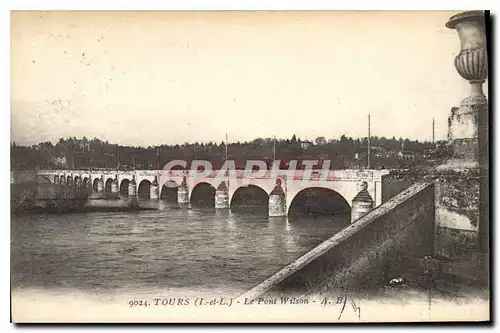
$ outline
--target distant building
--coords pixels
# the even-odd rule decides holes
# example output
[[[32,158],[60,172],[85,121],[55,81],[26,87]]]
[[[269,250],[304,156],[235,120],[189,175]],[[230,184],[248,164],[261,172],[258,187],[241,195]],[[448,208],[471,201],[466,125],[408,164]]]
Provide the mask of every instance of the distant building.
[[[62,156],[58,157],[53,157],[51,162],[57,166],[62,167],[67,167],[67,160],[66,156]]]
[[[416,154],[414,152],[407,150],[404,149],[404,142],[402,142],[400,151],[398,153],[398,157],[403,160],[415,160],[415,156]]]
[[[367,152],[363,150],[364,151],[359,151],[354,154],[354,159],[357,160],[365,160],[367,157]]]
[[[400,150],[398,154],[398,157],[403,160],[415,160],[415,153],[411,151],[404,151]]]
[[[313,142],[311,141],[301,141],[300,144],[301,148],[305,150],[311,147],[312,145],[313,147]]]
[[[390,149],[387,149],[383,147],[378,146],[374,146],[370,148],[372,156],[379,158],[392,158],[397,156],[398,152],[394,150]]]

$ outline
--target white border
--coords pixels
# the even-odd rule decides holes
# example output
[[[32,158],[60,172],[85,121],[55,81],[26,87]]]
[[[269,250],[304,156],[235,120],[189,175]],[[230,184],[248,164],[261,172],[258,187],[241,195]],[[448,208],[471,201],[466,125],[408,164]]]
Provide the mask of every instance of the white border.
[[[496,14],[499,1],[486,1],[456,0],[452,2],[441,2],[433,0],[421,0],[417,2],[379,0],[375,1],[361,1],[357,0],[343,1],[338,1],[333,5],[324,0],[295,1],[291,0],[232,0],[218,1],[188,0],[178,1],[142,0],[138,1],[124,0],[101,1],[91,0],[70,2],[62,0],[40,1],[4,1],[0,2],[0,19],[2,46],[2,85],[1,104],[3,108],[1,125],[4,127],[2,131],[3,142],[1,155],[4,159],[2,164],[4,179],[7,179],[10,168],[10,52],[10,10],[139,10],[446,10],[455,9],[459,11],[470,9],[492,9],[492,15]],[[9,206],[10,194],[6,183],[1,192],[2,213],[6,215],[2,220],[2,248],[0,255],[5,273],[2,277],[2,293],[1,302],[3,318],[2,323],[4,327],[9,313],[10,290],[7,288],[10,283],[10,276],[7,272],[7,266],[10,272],[10,225]],[[495,153],[500,154],[500,144],[495,140]],[[498,233],[500,227],[496,226],[495,240],[499,240]],[[12,330],[16,328],[12,324],[2,329]],[[255,329],[267,331],[268,327],[255,327]],[[494,207],[499,207],[499,202],[492,203]],[[100,331],[104,328],[94,328],[93,331]],[[69,327],[62,329],[69,331],[73,328]],[[250,326],[239,329],[250,330]],[[475,330],[469,326],[466,331]],[[364,329],[363,325],[354,329]],[[371,331],[375,327],[365,327]],[[167,329],[180,329],[174,326]],[[280,327],[287,330],[293,327]],[[456,327],[449,327],[450,330],[456,330]],[[51,326],[43,329],[52,330]],[[490,59],[490,63],[497,60]],[[495,34],[495,43],[498,35]],[[332,327],[323,327],[330,330]],[[341,330],[347,328],[343,326]]]
[[[357,0],[329,3],[323,0],[276,0],[272,1],[266,0],[205,0],[162,1],[154,0],[143,0],[139,1],[127,0],[119,0],[97,1],[93,0],[70,3],[62,0],[25,1],[11,1],[10,9],[27,10],[37,10],[41,9],[50,10],[88,9],[95,10],[450,10],[491,9],[494,1],[485,1],[455,0],[451,2],[442,2],[430,0],[423,0],[416,2],[382,0],[374,1],[364,0],[366,1]]]

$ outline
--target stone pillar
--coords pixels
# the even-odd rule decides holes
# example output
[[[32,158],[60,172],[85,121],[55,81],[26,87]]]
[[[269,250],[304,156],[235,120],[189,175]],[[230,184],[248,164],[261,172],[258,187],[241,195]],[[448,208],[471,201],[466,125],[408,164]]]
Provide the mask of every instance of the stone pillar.
[[[104,192],[104,181],[103,174],[100,179],[98,181],[97,192],[100,193]]]
[[[137,186],[135,178],[135,175],[133,175],[133,177],[131,181],[129,182],[128,193],[128,198],[129,206],[132,208],[136,208],[138,207],[137,192]]]
[[[482,86],[488,75],[488,64],[487,41],[485,29],[485,11],[466,11],[451,17],[445,26],[457,31],[460,40],[461,48],[459,53],[455,58],[455,66],[459,74],[471,84],[470,95],[463,100],[459,107],[452,108],[451,115],[449,119],[449,142],[453,149],[453,157],[458,160],[458,173],[468,174],[479,172],[479,189],[470,194],[468,200],[461,200],[459,207],[451,207],[460,214],[465,210],[469,210],[472,222],[478,215],[478,248],[483,256],[483,263],[487,264],[489,253],[489,176],[488,163],[489,159],[488,142],[488,101],[482,90]],[[459,183],[444,179],[443,185],[452,186]],[[445,221],[450,219],[443,215],[436,218]],[[457,172],[457,166],[453,170]]]
[[[482,86],[487,77],[488,65],[484,16],[484,12],[480,11],[467,11],[454,16],[445,24],[448,28],[457,30],[461,43],[461,51],[455,58],[455,66],[459,74],[471,84],[471,92],[469,96],[463,99],[459,107],[453,107],[448,122],[448,138],[449,142],[453,148],[453,158],[478,161],[479,157],[479,133],[478,128],[480,118],[488,112],[488,102],[482,90]]]
[[[352,202],[351,217],[351,222],[353,222],[365,215],[372,210],[374,206],[374,202],[372,198],[367,190],[368,186],[367,182],[363,182],[360,186],[360,190],[358,194],[354,198]]]
[[[227,209],[229,208],[229,204],[228,187],[226,184],[226,180],[217,187],[215,194],[215,208],[218,209]]]
[[[177,195],[178,193],[178,197],[177,200],[179,204],[188,204],[189,202],[189,193],[186,176],[184,176],[181,184],[178,188]]]
[[[153,200],[158,200],[159,198],[159,186],[157,178],[157,176],[155,176],[154,180],[151,184],[150,189],[150,199]]]
[[[118,175],[115,175],[115,179],[112,181],[111,188],[111,195],[112,197],[117,198],[119,197],[119,186]]]
[[[285,192],[282,186],[282,181],[279,177],[276,181],[276,185],[272,192],[270,193],[269,198],[269,217],[287,217],[286,196]]]

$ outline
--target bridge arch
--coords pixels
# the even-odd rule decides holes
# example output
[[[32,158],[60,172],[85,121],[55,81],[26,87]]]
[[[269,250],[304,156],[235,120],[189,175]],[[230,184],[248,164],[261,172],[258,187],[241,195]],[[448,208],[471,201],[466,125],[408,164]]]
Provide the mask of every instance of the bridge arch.
[[[61,175],[59,180],[60,184],[64,184],[66,183],[66,179],[64,175]]]
[[[151,183],[149,180],[145,179],[139,183],[139,185],[137,191],[138,196],[142,198],[150,198],[150,193]]]
[[[120,183],[120,194],[123,195],[128,196],[128,189],[130,182],[130,180],[126,178],[124,178]]]
[[[169,180],[162,186],[160,194],[160,199],[169,202],[173,202],[171,203],[177,202],[178,190],[179,185],[174,181],[173,180]]]
[[[85,189],[89,187],[90,185],[89,179],[88,177],[84,177],[82,183],[83,188],[85,188]]]
[[[97,192],[98,190],[98,186],[100,179],[101,178],[94,178],[92,186],[94,192]]]
[[[215,189],[212,185],[207,182],[200,182],[192,189],[190,197],[190,202],[192,205],[204,207],[215,207]]]
[[[301,216],[329,216],[350,214],[351,209],[349,203],[342,194],[332,189],[324,187],[308,187],[297,192],[289,204],[287,215],[291,218],[297,218]]]
[[[54,178],[53,183],[56,184],[59,182],[59,177],[56,175],[54,175]]]
[[[231,210],[246,210],[250,209],[253,211],[261,211],[267,214],[269,207],[269,196],[267,192],[260,186],[251,184],[251,185],[239,187],[234,193],[231,198],[230,205]]]
[[[106,193],[110,193],[111,191],[112,184],[113,180],[112,178],[108,178],[105,183],[105,191]]]

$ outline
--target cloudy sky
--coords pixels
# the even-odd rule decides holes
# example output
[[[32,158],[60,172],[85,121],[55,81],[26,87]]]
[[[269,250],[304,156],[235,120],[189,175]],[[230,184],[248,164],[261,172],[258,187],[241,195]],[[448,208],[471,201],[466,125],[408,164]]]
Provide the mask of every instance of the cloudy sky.
[[[366,136],[367,118],[371,113],[373,135],[428,140],[432,137],[432,118],[436,118],[436,139],[445,139],[450,108],[457,105],[468,94],[469,84],[458,75],[452,62],[460,48],[458,34],[444,25],[453,12],[330,12],[14,12],[11,16],[11,140],[21,144],[30,144],[69,136],[97,138],[127,145],[149,145],[204,141],[222,141],[227,132],[231,141],[243,141],[261,137],[289,138],[294,134],[303,139],[313,139],[318,136],[333,138],[344,134],[354,137]]]

